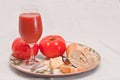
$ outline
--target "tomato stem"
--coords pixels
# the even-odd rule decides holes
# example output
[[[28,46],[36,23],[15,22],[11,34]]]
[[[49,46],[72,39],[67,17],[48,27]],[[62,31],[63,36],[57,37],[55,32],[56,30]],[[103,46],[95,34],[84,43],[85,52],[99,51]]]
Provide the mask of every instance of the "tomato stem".
[[[51,36],[49,40],[51,41],[56,40]]]

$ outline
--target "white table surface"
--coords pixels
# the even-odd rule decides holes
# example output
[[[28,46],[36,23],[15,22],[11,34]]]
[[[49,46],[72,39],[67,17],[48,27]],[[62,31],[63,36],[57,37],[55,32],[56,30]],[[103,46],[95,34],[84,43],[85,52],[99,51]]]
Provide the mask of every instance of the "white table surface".
[[[12,51],[11,50],[11,45],[13,40],[17,37],[19,37],[18,30],[18,17],[19,9],[23,6],[28,5],[32,5],[38,7],[40,11],[43,21],[43,33],[42,37],[46,35],[53,34],[58,34],[64,37],[65,39],[70,41],[82,43],[91,47],[95,49],[100,53],[102,61],[101,62],[100,66],[96,69],[86,73],[70,77],[54,78],[54,80],[120,80],[120,34],[120,1],[118,0],[0,0],[0,80],[45,80],[42,78],[35,78],[31,76],[27,75],[26,75],[11,68],[8,62],[9,57]]]

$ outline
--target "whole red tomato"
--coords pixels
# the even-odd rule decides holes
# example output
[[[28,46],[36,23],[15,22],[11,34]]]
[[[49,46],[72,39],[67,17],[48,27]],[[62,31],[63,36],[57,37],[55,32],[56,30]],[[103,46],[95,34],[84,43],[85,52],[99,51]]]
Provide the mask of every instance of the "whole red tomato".
[[[49,58],[51,58],[61,56],[63,55],[66,49],[66,45],[65,41],[61,36],[55,35],[49,35],[43,38],[42,39],[39,44],[39,48],[42,54]]]
[[[26,42],[21,39],[23,38],[17,38],[13,41],[12,46],[12,52],[13,56],[17,58],[25,60],[23,59],[29,59],[30,57],[30,47]],[[38,52],[38,44],[34,44],[33,49],[34,55],[36,56]]]

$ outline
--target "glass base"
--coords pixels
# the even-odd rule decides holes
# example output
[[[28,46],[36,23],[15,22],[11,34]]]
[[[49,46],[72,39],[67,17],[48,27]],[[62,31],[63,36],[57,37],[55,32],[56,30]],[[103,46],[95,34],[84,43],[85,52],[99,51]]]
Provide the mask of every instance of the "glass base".
[[[34,67],[39,65],[40,63],[40,62],[36,60],[32,61],[26,60],[23,65],[24,68],[29,69],[30,69]]]

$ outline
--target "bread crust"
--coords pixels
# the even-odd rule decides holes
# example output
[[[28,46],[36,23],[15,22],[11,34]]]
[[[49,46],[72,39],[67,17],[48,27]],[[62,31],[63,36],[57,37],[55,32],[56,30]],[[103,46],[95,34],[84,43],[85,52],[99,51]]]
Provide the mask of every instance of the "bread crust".
[[[66,55],[69,60],[73,66],[77,67],[78,68],[88,68],[95,65],[95,61],[94,56],[93,54],[89,52],[88,48],[87,48],[83,46],[78,45],[80,44],[74,43],[70,43],[72,44],[68,45],[66,52]]]
[[[75,72],[73,73],[77,72],[81,72],[85,70],[84,68],[76,68],[72,66],[66,65],[61,65],[60,67],[60,71],[64,73],[71,73]]]

